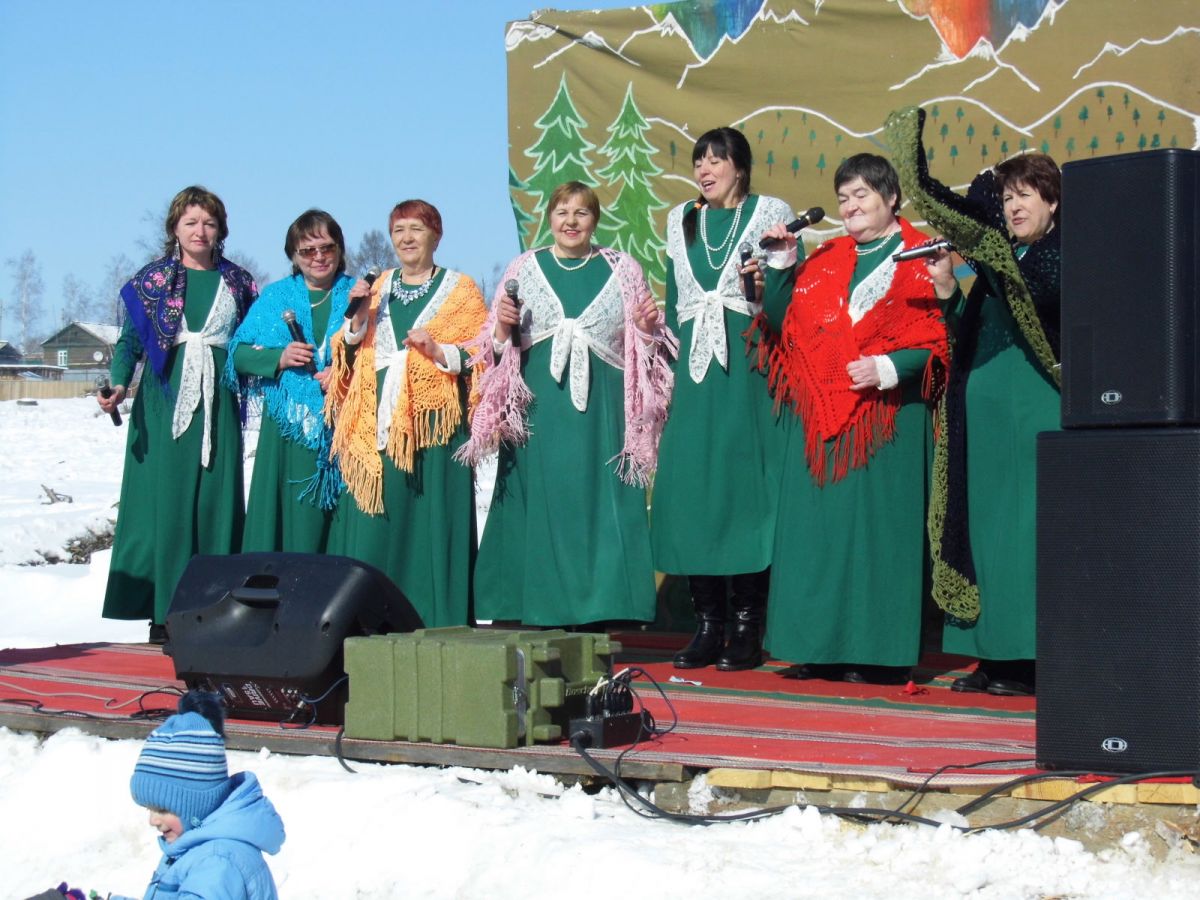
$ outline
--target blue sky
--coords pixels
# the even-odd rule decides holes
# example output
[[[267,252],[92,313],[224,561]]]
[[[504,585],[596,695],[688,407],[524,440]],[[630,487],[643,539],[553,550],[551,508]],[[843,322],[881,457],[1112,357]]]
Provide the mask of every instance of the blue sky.
[[[325,208],[338,219],[352,248],[370,228],[384,228],[393,203],[416,195],[435,203],[443,214],[446,233],[437,256],[440,263],[486,278],[519,250],[507,192],[505,23],[528,16],[535,0],[190,0],[0,0],[0,262],[32,249],[38,260],[46,290],[43,332],[57,323],[62,280],[69,274],[98,289],[110,262],[119,252],[140,260],[139,240],[158,235],[144,215],[159,212],[179,188],[200,182],[223,197],[230,219],[229,249],[253,258],[275,279],[289,272],[282,248],[286,226],[309,205]],[[561,9],[619,8],[636,3],[566,0],[549,5]],[[0,298],[12,298],[8,268],[0,270]]]

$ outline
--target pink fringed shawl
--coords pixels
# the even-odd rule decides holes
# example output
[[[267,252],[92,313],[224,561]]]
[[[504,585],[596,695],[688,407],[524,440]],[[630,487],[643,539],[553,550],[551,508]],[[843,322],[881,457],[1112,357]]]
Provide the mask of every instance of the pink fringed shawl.
[[[602,247],[600,251],[618,279],[623,301],[623,354],[625,430],[622,451],[615,457],[617,474],[625,483],[645,486],[656,467],[659,440],[666,420],[674,377],[667,360],[678,353],[678,341],[660,319],[651,335],[640,331],[634,323],[634,313],[650,293],[640,266],[630,255]],[[473,380],[475,392],[469,440],[455,453],[458,460],[475,465],[503,444],[523,445],[528,438],[526,412],[532,396],[521,374],[521,351],[518,332],[495,363],[493,338],[499,301],[507,281],[518,278],[522,269],[536,251],[527,251],[511,262],[497,286],[491,310],[480,334],[465,346],[472,354],[469,364],[479,376]]]

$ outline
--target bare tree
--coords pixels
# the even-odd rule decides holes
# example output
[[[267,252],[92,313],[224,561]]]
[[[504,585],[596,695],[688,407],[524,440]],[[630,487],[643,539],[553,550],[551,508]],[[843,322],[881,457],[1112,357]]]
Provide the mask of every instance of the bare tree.
[[[384,233],[378,229],[371,229],[364,234],[356,251],[347,250],[346,271],[353,276],[359,275],[374,267],[381,272],[397,265],[394,248]]]
[[[131,259],[122,252],[110,258],[103,280],[98,292],[97,310],[99,321],[110,324],[123,325],[125,318],[124,304],[120,296],[120,291],[125,284],[135,273],[135,265]]]
[[[17,258],[10,258],[5,262],[12,274],[14,310],[22,352],[28,355],[30,341],[35,337],[43,312],[42,302],[44,294],[44,286],[40,267],[32,250],[27,249]]]
[[[73,274],[69,273],[63,277],[62,288],[62,294],[61,325],[67,325],[74,321],[82,321],[89,322],[97,320],[97,302],[92,290]]]
[[[486,303],[490,305],[494,292],[499,284],[505,270],[505,265],[500,263],[494,263],[489,275],[484,276],[479,279],[479,286]]]
[[[224,255],[228,259],[249,272],[260,289],[271,280],[271,276],[267,271],[261,268],[254,258],[238,253],[228,252]]]

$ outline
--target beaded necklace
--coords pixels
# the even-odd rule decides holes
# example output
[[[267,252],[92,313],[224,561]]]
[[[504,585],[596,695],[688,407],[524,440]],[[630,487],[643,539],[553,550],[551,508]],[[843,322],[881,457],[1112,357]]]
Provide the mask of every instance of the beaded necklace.
[[[402,283],[402,277],[393,278],[390,290],[390,295],[393,300],[399,299],[403,305],[407,306],[425,296],[429,291],[438,272],[436,265],[431,268],[429,278],[419,285],[410,288]]]
[[[735,244],[735,238],[739,233],[740,220],[742,215],[745,198],[743,198],[736,207],[730,228],[724,240],[715,246],[710,245],[707,238],[707,227],[706,223],[708,208],[707,204],[700,210],[700,232],[706,255],[707,262],[712,270],[719,271],[725,268],[732,254]],[[714,263],[712,253],[719,252],[724,249],[725,253],[720,262]]]
[[[596,252],[594,247],[589,246],[589,251],[587,255],[580,259],[576,265],[568,266],[554,252],[553,248],[548,249],[549,254],[559,268],[565,271],[576,271],[584,267],[592,259]]]

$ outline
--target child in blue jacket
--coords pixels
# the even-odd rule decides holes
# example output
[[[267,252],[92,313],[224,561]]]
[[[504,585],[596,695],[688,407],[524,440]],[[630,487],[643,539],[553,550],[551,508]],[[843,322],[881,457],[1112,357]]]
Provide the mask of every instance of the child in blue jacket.
[[[255,774],[247,772],[228,776],[220,701],[216,695],[192,691],[181,699],[178,712],[149,735],[131,777],[131,792],[136,803],[149,809],[149,823],[160,832],[159,842],[164,854],[143,897],[147,900],[277,900],[277,892],[263,853],[277,854],[285,838],[283,823],[272,804],[263,794]]]

